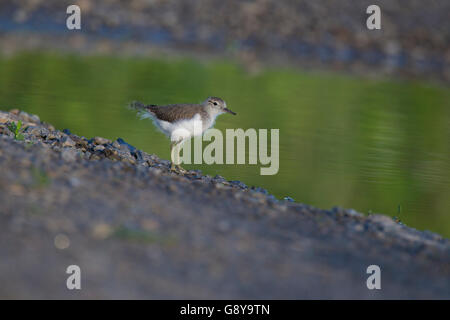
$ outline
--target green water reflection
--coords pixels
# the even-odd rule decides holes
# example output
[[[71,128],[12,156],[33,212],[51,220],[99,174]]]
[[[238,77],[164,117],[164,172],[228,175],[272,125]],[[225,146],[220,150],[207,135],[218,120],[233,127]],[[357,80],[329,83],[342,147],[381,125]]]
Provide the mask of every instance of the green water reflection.
[[[211,175],[219,174],[233,180],[240,180],[249,185],[262,186],[278,197],[290,196],[297,201],[325,208],[336,205],[355,209],[362,212],[380,212],[400,218],[403,222],[415,228],[432,230],[449,237],[450,231],[450,90],[441,86],[408,82],[378,81],[349,76],[299,72],[288,70],[272,69],[257,75],[250,75],[230,62],[212,62],[204,64],[190,60],[161,60],[137,58],[63,56],[51,54],[32,53],[0,58],[0,109],[20,108],[35,114],[60,129],[70,128],[72,132],[89,137],[98,135],[114,139],[119,137],[144,150],[164,158],[169,159],[169,142],[150,122],[138,120],[124,106],[132,100],[161,104],[181,102],[198,102],[210,95],[223,97],[238,116],[222,115],[216,123],[216,128],[280,128],[280,170],[276,176],[259,176],[260,165],[241,165],[185,166],[200,169]],[[402,208],[401,214],[397,212],[399,204]]]

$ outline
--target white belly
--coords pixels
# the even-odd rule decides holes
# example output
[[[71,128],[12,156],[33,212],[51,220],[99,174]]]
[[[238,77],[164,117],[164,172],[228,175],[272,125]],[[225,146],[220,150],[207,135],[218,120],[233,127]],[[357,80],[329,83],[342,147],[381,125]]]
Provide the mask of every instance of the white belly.
[[[188,139],[191,137],[202,135],[204,131],[211,127],[214,123],[214,120],[208,121],[205,122],[201,120],[201,116],[197,113],[192,119],[186,120],[182,120],[172,123],[165,121],[160,120],[156,118],[149,114],[148,118],[152,118],[156,126],[173,141],[176,141]]]

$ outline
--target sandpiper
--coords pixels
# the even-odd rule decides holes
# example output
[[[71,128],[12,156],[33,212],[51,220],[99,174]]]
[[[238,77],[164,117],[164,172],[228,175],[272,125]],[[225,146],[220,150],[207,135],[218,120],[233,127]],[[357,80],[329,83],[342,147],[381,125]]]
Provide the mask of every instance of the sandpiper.
[[[176,146],[181,144],[184,141],[192,137],[202,135],[208,129],[214,125],[216,117],[223,113],[230,113],[236,116],[236,113],[227,108],[226,102],[220,98],[216,97],[208,97],[202,104],[175,104],[159,106],[160,105],[145,105],[139,102],[132,102],[129,106],[133,109],[138,110],[142,120],[148,118],[152,119],[157,128],[169,137],[171,141],[171,170],[183,170],[179,165],[175,166],[173,161],[174,157],[173,153]]]

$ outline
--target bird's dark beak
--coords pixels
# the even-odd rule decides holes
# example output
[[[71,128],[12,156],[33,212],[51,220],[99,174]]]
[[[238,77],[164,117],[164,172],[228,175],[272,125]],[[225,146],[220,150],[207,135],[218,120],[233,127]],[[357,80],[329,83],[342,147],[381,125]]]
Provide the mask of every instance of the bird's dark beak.
[[[236,115],[236,113],[227,108],[224,108],[224,112],[225,110],[228,114],[229,113],[233,115]]]

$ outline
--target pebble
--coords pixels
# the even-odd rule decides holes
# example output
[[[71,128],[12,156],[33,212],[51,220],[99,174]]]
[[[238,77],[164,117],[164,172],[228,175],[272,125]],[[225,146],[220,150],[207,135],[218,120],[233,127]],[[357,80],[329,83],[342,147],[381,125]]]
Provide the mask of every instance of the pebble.
[[[136,150],[133,154],[138,161],[144,161],[144,157],[142,151],[140,150]]]
[[[254,186],[249,189],[253,190],[255,192],[265,194],[265,195],[269,194],[267,190],[263,188],[259,187],[254,187]]]
[[[39,131],[36,133],[39,134],[41,137],[46,138],[47,138],[50,132],[48,129],[44,128],[39,128]],[[51,139],[53,138],[48,138]]]
[[[346,214],[350,216],[355,216],[362,217],[363,215],[355,210],[353,209],[348,209],[344,211],[345,213]]]
[[[96,137],[93,138],[93,142],[98,145],[101,145],[111,143],[111,141],[105,138],[96,136]]]
[[[243,189],[247,189],[248,188],[245,183],[242,182],[238,180],[233,180],[235,181],[229,181],[229,182],[231,185],[236,186]]]
[[[119,142],[117,140],[113,142],[112,145],[114,148],[119,149],[120,149],[121,146]]]
[[[218,182],[223,182],[227,180],[223,177],[219,175],[216,175],[214,178],[214,180]]]
[[[118,145],[119,143],[119,148],[121,148],[121,149],[125,147],[126,148],[127,148],[130,153],[134,152],[136,149],[135,147],[131,145],[126,142],[121,138],[118,138],[117,141]]]
[[[100,160],[101,158],[99,155],[95,154],[91,154],[90,158],[88,159],[91,160]]]
[[[32,121],[30,122],[39,123],[40,123],[40,119],[38,115],[33,115],[35,114],[31,115],[30,114],[30,118]]]
[[[62,147],[73,147],[77,144],[68,136],[65,136],[61,139],[60,143],[61,142]]]

